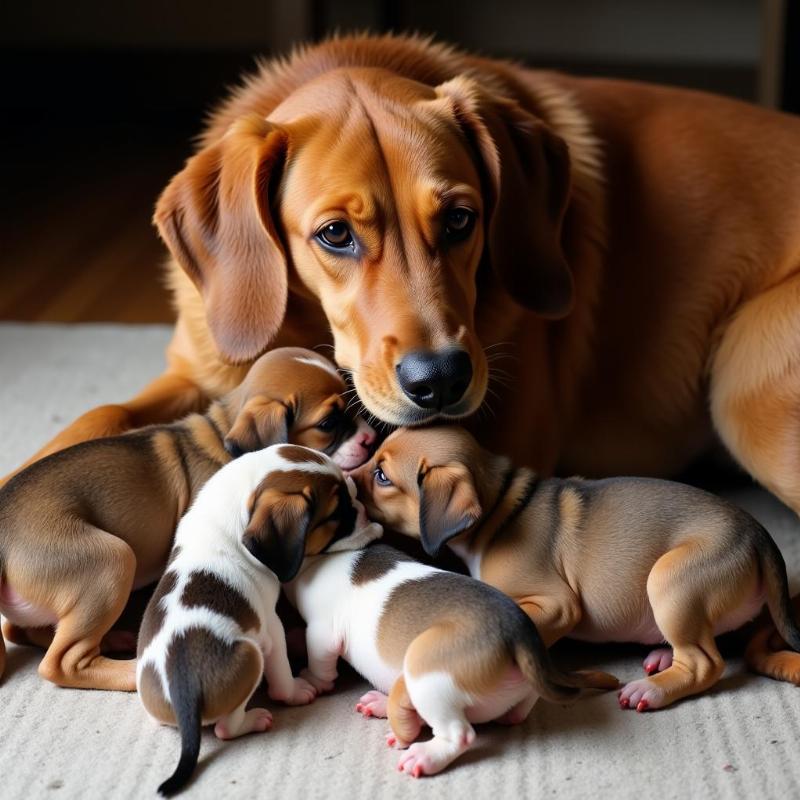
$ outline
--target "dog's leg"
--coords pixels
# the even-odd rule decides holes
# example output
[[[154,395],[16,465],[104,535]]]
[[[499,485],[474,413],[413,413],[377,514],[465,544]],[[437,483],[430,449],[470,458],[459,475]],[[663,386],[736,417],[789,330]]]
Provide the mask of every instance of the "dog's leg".
[[[288,659],[284,628],[277,614],[273,613],[268,621],[266,633],[269,638],[269,645],[264,654],[264,672],[268,685],[269,698],[291,705],[300,705],[307,704],[313,701],[316,695],[316,690],[313,685],[303,678],[297,678],[293,677]]]
[[[667,552],[657,561],[648,577],[647,591],[657,626],[673,649],[672,664],[657,675],[629,683],[620,690],[619,699],[621,708],[634,708],[638,711],[652,710],[664,707],[684,697],[702,692],[716,683],[724,672],[724,662],[717,648],[714,636],[714,620],[709,618],[707,609],[728,610],[731,606],[733,597],[741,593],[738,587],[727,586],[705,565],[715,560],[713,554],[704,553],[702,548],[691,542]]]
[[[800,514],[800,275],[795,275],[745,303],[724,331],[711,366],[710,400],[713,422],[723,441],[733,455],[750,474]]]
[[[150,424],[171,422],[193,411],[202,410],[208,403],[198,385],[191,380],[176,373],[168,371],[152,382],[138,395],[126,403],[105,405],[92,409],[79,417],[15,471],[0,479],[0,487],[21,470],[46,456],[83,441],[121,434],[128,430]]]
[[[100,655],[100,643],[123,611],[132,587],[136,563],[134,551],[122,540],[95,528],[84,538],[82,558],[87,572],[92,578],[80,586],[72,586],[73,596],[69,596],[67,587],[63,588],[62,602],[67,612],[59,619],[54,637],[39,667],[40,675],[56,684],[67,687],[136,691],[135,660],[114,660]]]
[[[230,713],[219,720],[215,725],[214,732],[219,739],[226,740],[236,738],[250,733],[268,731],[272,726],[273,720],[271,712],[264,708],[245,709],[249,698]]]
[[[408,693],[404,676],[400,675],[396,680],[391,689],[387,701],[387,715],[392,731],[387,736],[387,744],[401,749],[406,748],[419,736],[423,723],[412,702]]]
[[[721,439],[740,464],[757,480],[800,515],[800,313],[800,275],[795,275],[745,303],[725,330],[712,363],[710,392],[712,419]],[[800,657],[791,652],[769,647],[772,625],[765,621],[747,647],[747,662],[755,671],[772,678],[800,684]]]
[[[338,675],[337,668],[338,659],[341,654],[341,642],[333,641],[331,626],[327,623],[312,623],[306,630],[306,644],[308,656],[308,669],[301,671],[301,677],[309,682],[319,692],[325,692],[332,691],[336,679]]]
[[[542,587],[543,591],[535,595],[514,598],[522,610],[529,616],[536,626],[546,647],[550,646],[573,630],[580,621],[582,616],[580,601],[568,586],[564,585],[551,587]]]
[[[421,717],[432,729],[433,737],[429,741],[412,743],[398,761],[398,770],[415,777],[435,774],[441,771],[473,745],[476,735],[466,716],[466,710],[472,698],[458,688],[450,675],[443,672],[432,672],[416,676],[406,675],[406,684],[411,702]]]

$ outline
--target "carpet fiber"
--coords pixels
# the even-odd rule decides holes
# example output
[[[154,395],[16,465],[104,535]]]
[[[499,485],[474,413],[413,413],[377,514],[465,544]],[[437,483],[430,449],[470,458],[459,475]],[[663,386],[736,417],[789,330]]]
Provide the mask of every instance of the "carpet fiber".
[[[734,647],[725,676],[712,692],[650,715],[620,711],[614,694],[590,697],[568,708],[538,703],[526,724],[510,729],[492,725],[479,727],[477,747],[442,776],[416,781],[393,771],[398,756],[384,745],[385,720],[363,720],[352,708],[366,685],[354,678],[345,679],[335,693],[303,709],[290,709],[271,704],[276,722],[271,732],[221,744],[209,732],[204,735],[197,778],[187,798],[350,798],[399,797],[437,799],[507,797],[623,798],[784,798],[800,796],[800,694],[795,687],[746,674]],[[9,645],[6,675],[0,689],[0,797],[6,800],[37,798],[149,798],[178,761],[177,732],[150,721],[134,695],[59,689],[37,677],[38,651]],[[9,471],[77,414],[96,404],[123,400],[160,372],[169,331],[166,327],[76,326],[31,326],[0,324],[0,475]],[[755,514],[777,539],[789,566],[794,591],[800,577],[800,526],[793,514],[761,490],[746,487],[730,496]],[[644,647],[588,648],[558,646],[557,657],[572,666],[595,664],[626,680],[640,676]]]

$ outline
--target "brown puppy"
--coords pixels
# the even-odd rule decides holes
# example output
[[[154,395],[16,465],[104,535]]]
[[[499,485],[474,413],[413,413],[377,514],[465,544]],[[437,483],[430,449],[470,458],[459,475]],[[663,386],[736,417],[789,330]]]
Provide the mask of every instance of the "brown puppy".
[[[541,480],[532,470],[514,468],[508,459],[488,453],[463,429],[452,427],[396,431],[354,475],[369,516],[396,530],[419,538],[427,552],[434,557],[445,542],[465,561],[471,574],[510,595],[530,616],[548,645],[564,636],[589,641],[635,641],[653,645],[667,641],[673,652],[662,648],[651,653],[643,664],[650,677],[627,684],[619,694],[622,708],[657,709],[714,685],[725,667],[715,643],[715,635],[739,627],[767,605],[778,629],[795,650],[800,650],[800,634],[793,617],[784,562],[775,543],[763,527],[747,513],[709,493],[682,484],[640,478]]]
[[[348,468],[365,458],[374,433],[344,413],[343,381],[326,359],[313,352],[293,347],[270,352],[256,362],[240,387],[210,407],[205,415],[195,414],[176,424],[149,427],[124,436],[83,443],[34,464],[0,489],[0,611],[7,621],[4,633],[13,641],[38,641],[49,648],[39,668],[40,674],[57,684],[74,687],[134,690],[134,661],[112,660],[100,655],[100,643],[122,611],[132,589],[149,584],[162,575],[177,523],[205,482],[235,454],[287,441],[346,455]],[[6,653],[0,637],[0,673]],[[41,629],[27,637],[23,629]]]

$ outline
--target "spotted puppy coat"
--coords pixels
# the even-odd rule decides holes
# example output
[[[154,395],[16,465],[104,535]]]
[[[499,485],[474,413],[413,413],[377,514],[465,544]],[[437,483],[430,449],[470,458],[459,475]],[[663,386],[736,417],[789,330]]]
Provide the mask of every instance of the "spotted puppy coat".
[[[167,797],[185,786],[198,760],[201,725],[215,723],[216,736],[225,739],[268,729],[273,719],[266,708],[245,709],[249,699],[265,675],[271,698],[290,704],[309,704],[317,694],[313,685],[301,678],[293,678],[287,657],[284,630],[275,610],[281,581],[294,577],[305,554],[338,547],[358,546],[381,534],[380,526],[367,524],[352,484],[329,457],[301,446],[279,445],[241,456],[212,476],[178,526],[170,563],[146,610],[139,639],[137,685],[144,707],[157,721],[179,726],[182,743],[181,760],[173,776],[158,788]]]
[[[284,588],[307,623],[308,667],[303,674],[319,691],[332,690],[340,655],[378,689],[363,696],[357,708],[366,716],[388,717],[392,729],[388,744],[407,749],[398,762],[398,769],[414,777],[437,773],[466,751],[476,739],[472,724],[494,720],[512,723],[524,721],[539,695],[555,703],[574,699],[582,688],[615,688],[617,679],[601,673],[561,675],[551,664],[535,626],[509,597],[479,581],[422,564],[381,543],[358,552],[345,552],[306,559],[297,578]],[[425,722],[434,730],[432,740],[413,744]]]

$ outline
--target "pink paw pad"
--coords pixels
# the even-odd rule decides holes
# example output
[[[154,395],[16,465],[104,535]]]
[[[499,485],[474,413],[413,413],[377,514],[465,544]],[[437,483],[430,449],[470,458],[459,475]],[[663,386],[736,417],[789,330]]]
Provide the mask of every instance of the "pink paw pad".
[[[647,678],[625,684],[619,695],[619,704],[622,709],[634,709],[639,712],[658,709],[663,705],[663,690]]]
[[[671,666],[673,655],[671,648],[659,648],[650,652],[643,662],[643,666],[644,670],[649,676],[663,671]]]
[[[361,697],[356,705],[355,709],[365,717],[387,718],[387,707],[388,697],[383,693],[373,690],[365,694]]]

